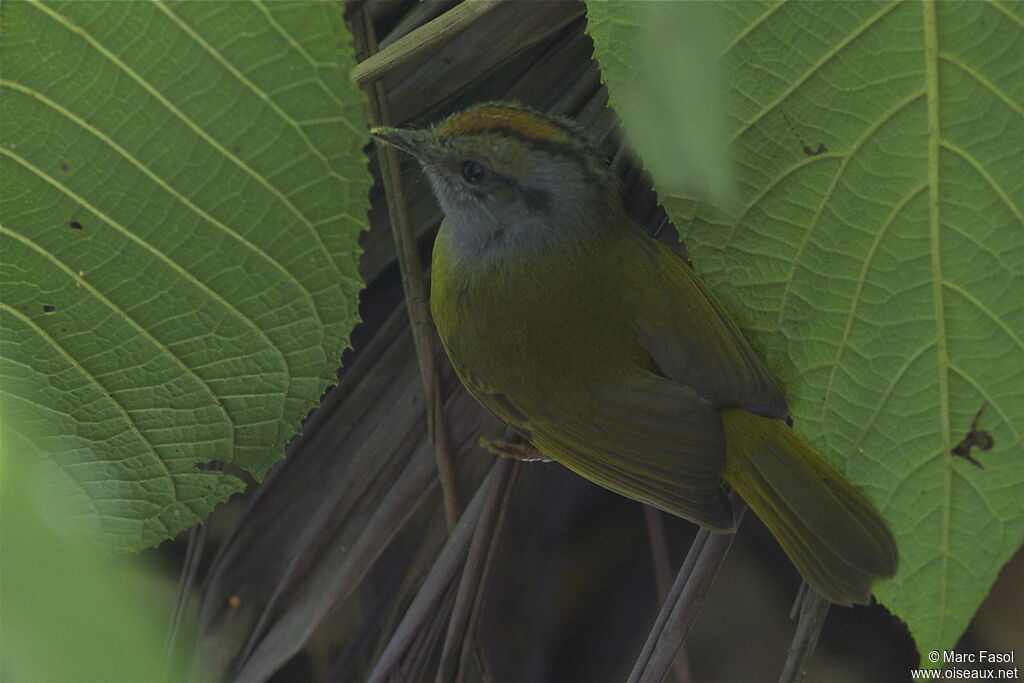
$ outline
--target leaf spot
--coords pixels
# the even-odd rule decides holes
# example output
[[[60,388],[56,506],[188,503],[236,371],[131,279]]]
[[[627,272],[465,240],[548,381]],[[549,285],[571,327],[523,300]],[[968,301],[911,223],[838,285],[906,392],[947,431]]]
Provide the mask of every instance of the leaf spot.
[[[974,416],[968,433],[951,451],[952,456],[961,457],[979,468],[984,469],[983,464],[970,454],[973,446],[982,451],[989,451],[994,447],[995,443],[994,439],[987,431],[978,429],[978,422],[987,405],[985,401]]]
[[[802,150],[806,156],[811,157],[825,153],[829,151],[824,143],[820,143],[816,149],[812,148],[798,133],[795,126],[785,110],[779,109],[780,112],[794,136],[798,141],[802,148]]]
[[[812,150],[810,146],[804,144],[803,148],[804,154],[810,157],[819,155],[828,151],[828,149],[823,143],[819,143],[817,150]]]

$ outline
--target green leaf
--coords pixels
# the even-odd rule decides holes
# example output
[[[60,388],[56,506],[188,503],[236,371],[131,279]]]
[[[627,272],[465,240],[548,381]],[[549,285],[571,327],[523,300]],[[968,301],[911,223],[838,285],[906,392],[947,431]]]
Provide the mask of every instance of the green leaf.
[[[877,502],[897,537],[902,552],[899,574],[876,586],[876,595],[909,625],[921,651],[951,649],[1004,564],[1020,545],[1024,534],[1024,184],[1020,160],[1024,134],[1024,3],[855,3],[739,2],[716,4],[726,43],[720,62],[728,87],[726,129],[739,207],[712,207],[698,197],[665,190],[657,179],[662,200],[684,236],[695,265],[747,331],[786,388],[798,430]],[[628,5],[592,2],[588,6],[590,29],[614,107],[620,105],[631,52],[621,46],[650,37]],[[984,404],[977,426],[995,440],[991,451],[973,450],[984,470],[951,454]],[[664,143],[679,152],[674,130],[666,130]],[[708,67],[697,60],[688,69]]]
[[[366,139],[362,97],[347,76],[354,62],[338,4],[305,2],[233,3],[8,2],[4,4],[0,120],[3,199],[0,208],[0,280],[4,289],[0,373],[4,401],[43,454],[49,479],[87,534],[115,552],[150,546],[204,518],[214,505],[244,487],[239,478],[196,466],[213,460],[233,463],[260,479],[331,381],[357,315],[359,234],[364,226],[369,179],[361,149]]]

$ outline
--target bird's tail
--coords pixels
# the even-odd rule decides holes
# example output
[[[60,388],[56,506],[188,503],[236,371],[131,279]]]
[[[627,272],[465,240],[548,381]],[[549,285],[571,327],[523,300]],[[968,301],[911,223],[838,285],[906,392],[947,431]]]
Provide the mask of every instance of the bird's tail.
[[[893,576],[898,565],[898,550],[888,526],[868,499],[810,448],[783,421],[759,416],[742,409],[730,409],[722,412],[726,436],[726,464],[724,474],[726,481],[733,486],[773,534],[803,577],[818,594],[838,605],[865,604],[870,601],[871,583],[875,578]]]

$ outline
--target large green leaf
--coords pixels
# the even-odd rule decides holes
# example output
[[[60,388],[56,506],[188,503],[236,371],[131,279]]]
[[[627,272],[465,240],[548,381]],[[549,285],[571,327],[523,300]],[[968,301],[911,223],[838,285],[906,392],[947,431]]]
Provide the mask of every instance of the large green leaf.
[[[334,377],[338,359],[357,316],[359,232],[363,227],[369,178],[361,148],[366,138],[362,96],[347,78],[354,61],[338,4],[307,2],[239,3],[6,2],[3,7],[2,92],[0,107],[3,196],[0,218],[2,305],[2,392],[11,420],[4,426],[32,439],[48,456],[41,465],[89,534],[114,551],[143,548],[185,529],[242,486],[241,479],[197,466],[215,460],[234,463],[258,478],[284,453],[282,447]]]
[[[897,576],[877,586],[876,595],[908,623],[921,651],[950,649],[1024,535],[1024,180],[1021,161],[1024,136],[1024,3],[857,3],[742,2],[717,5],[716,26],[699,26],[723,40],[711,63],[664,64],[660,84],[687,104],[661,115],[659,144],[679,152],[686,137],[706,134],[707,123],[688,115],[703,94],[685,87],[700,80],[671,72],[720,66],[726,81],[726,148],[733,163],[735,203],[715,208],[656,179],[663,202],[682,231],[696,267],[739,320],[785,386],[799,430],[877,502],[898,538],[902,561]],[[635,90],[641,64],[638,45],[667,31],[645,32],[643,8],[632,3],[589,4],[589,28],[614,107],[644,96]],[[982,404],[988,404],[977,425],[995,440],[989,452],[974,451],[985,470],[952,455]],[[659,22],[679,22],[679,37],[694,32],[694,2],[659,8]]]

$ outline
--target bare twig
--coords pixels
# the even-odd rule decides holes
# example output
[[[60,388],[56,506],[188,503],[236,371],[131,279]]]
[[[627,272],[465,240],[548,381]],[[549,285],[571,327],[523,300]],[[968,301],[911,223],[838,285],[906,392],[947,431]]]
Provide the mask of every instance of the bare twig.
[[[492,468],[470,502],[431,568],[428,575],[382,653],[367,680],[371,682],[388,680],[388,676],[399,666],[403,655],[422,627],[435,612],[455,575],[462,566],[488,493],[497,477],[498,462]]]
[[[479,613],[479,604],[486,586],[499,524],[502,520],[512,487],[521,464],[517,461],[499,459],[495,464],[497,470],[495,482],[488,491],[486,503],[473,537],[465,567],[462,573],[436,679],[440,683],[457,680],[460,665],[465,662],[463,655],[470,643],[474,625],[473,616]]]
[[[397,40],[382,51],[373,50],[370,56],[355,67],[350,75],[353,81],[363,87],[382,78],[395,69],[407,63],[426,50],[437,48],[470,26],[482,16],[502,4],[493,0],[477,0],[473,2],[464,2],[433,20]],[[369,19],[365,5],[359,10]]]
[[[428,668],[436,650],[436,646],[445,630],[451,615],[458,587],[454,581],[448,583],[438,604],[434,606],[418,628],[414,639],[399,655],[401,663],[400,668],[391,672],[390,680],[399,683],[428,680]]]
[[[801,592],[799,620],[779,682],[784,683],[797,683],[803,680],[810,657],[816,645],[831,603],[808,587],[802,587]]]
[[[794,599],[789,612],[789,618],[794,621],[795,621],[799,618],[804,596],[809,587],[806,581],[802,581],[798,590],[797,594]]]
[[[662,602],[667,599],[672,579],[663,519],[661,511],[649,505],[644,505],[643,508],[648,534],[658,598]]]
[[[714,533],[702,528],[698,533],[678,573],[669,595],[660,612],[629,677],[630,683],[660,683],[668,673],[677,652],[693,625],[734,537],[733,533],[728,534]],[[747,507],[735,493],[731,495],[738,522]]]
[[[665,530],[663,512],[649,505],[643,505],[644,512],[652,558],[652,563],[659,602],[664,604],[668,597],[672,583],[671,566],[668,553],[668,547]],[[686,648],[681,646],[678,654],[674,659],[672,669],[676,683],[687,683],[692,680]]]
[[[399,162],[396,150],[392,147],[378,143],[377,147],[388,208],[417,356],[420,365],[427,402],[428,433],[433,444],[444,501],[446,521],[451,532],[460,514],[450,439],[443,413],[443,404],[433,339],[433,331],[422,265],[409,221],[403,189]],[[368,94],[370,119],[374,125],[389,125],[391,116],[386,92],[380,81],[364,81],[364,88]],[[354,32],[361,45],[364,54],[374,54],[377,50],[377,39],[368,9],[364,4],[359,13],[358,30]]]
[[[498,516],[491,534],[487,540],[488,544],[486,557],[481,579],[478,583],[477,590],[467,628],[463,638],[462,649],[458,672],[457,683],[464,681],[468,674],[468,658],[475,649],[481,680],[485,683],[492,683],[497,679],[491,669],[488,654],[483,642],[476,640],[479,623],[497,556],[503,529],[508,517],[516,482],[522,466],[521,462],[512,462],[512,477],[505,489]],[[476,647],[471,647],[475,641]]]

